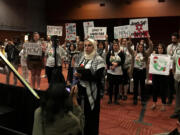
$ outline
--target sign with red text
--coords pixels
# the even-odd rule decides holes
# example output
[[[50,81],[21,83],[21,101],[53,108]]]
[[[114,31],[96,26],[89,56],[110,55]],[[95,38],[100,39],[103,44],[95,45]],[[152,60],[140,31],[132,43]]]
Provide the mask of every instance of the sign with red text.
[[[107,34],[107,27],[89,27],[88,30],[88,36],[93,39],[96,40],[104,40],[107,38],[105,37]]]
[[[76,38],[76,24],[74,23],[67,23],[65,24],[66,32],[66,39],[69,40],[75,40]]]
[[[144,18],[140,19],[130,19],[130,24],[129,22],[130,26],[131,38],[146,38],[148,35],[148,19],[147,18]]]
[[[88,34],[88,28],[90,27],[94,27],[94,22],[92,21],[88,22],[83,22],[84,32],[84,37],[87,38]]]

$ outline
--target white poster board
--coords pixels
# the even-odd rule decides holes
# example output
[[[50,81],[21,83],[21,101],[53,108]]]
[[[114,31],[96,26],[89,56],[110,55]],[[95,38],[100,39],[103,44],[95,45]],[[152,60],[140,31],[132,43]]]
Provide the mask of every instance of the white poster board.
[[[124,38],[128,38],[130,35],[130,25],[126,25],[122,26],[114,27],[114,39]]]
[[[180,56],[177,56],[176,59],[176,70],[175,74],[180,74]]]
[[[131,38],[144,38],[148,36],[148,19],[147,18],[144,18],[140,19],[130,19],[130,24],[129,22],[130,26]]]
[[[171,62],[171,57],[169,55],[157,54],[151,54],[150,58],[150,62],[149,73],[153,74],[162,75],[169,75],[170,68]]]
[[[88,28],[90,27],[94,27],[94,22],[92,21],[88,21],[90,22],[83,22],[84,32],[84,37],[87,38],[88,34]]]
[[[105,35],[107,35],[107,27],[89,27],[88,30],[88,36],[93,39],[96,40],[105,40],[106,39]]]
[[[66,30],[66,39],[69,40],[76,40],[76,23],[67,23],[65,24]]]
[[[63,27],[61,26],[47,26],[47,35],[51,36],[55,35],[60,36],[62,36]]]
[[[25,51],[27,55],[31,55],[42,56],[42,48],[40,44],[36,43],[24,43],[23,48],[24,46],[24,51]]]

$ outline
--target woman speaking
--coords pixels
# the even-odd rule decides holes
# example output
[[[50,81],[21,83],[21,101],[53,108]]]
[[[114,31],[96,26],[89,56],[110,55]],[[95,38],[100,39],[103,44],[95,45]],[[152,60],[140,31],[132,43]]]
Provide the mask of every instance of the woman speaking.
[[[84,97],[83,100],[84,104],[83,104],[85,119],[84,135],[98,135],[99,123],[100,103],[100,91],[103,87],[102,82],[103,77],[104,79],[104,73],[105,65],[104,61],[97,53],[97,43],[92,39],[87,39],[84,43],[84,54],[80,60],[79,66],[80,68],[74,74],[74,76],[78,77],[80,81],[79,80],[78,87],[79,90],[78,90],[80,97]]]

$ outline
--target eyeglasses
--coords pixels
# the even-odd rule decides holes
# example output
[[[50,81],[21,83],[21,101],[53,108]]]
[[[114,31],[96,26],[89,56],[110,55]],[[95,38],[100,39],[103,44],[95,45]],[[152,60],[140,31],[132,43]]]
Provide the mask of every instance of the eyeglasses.
[[[92,44],[88,44],[86,45],[85,43],[84,47],[92,47]]]

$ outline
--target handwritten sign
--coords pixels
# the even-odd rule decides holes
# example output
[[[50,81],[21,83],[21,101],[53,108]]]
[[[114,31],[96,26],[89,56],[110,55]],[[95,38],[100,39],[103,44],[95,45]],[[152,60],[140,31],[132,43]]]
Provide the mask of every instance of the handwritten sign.
[[[107,38],[105,36],[107,32],[107,27],[89,27],[88,30],[88,36],[93,39],[96,40],[104,40]]]
[[[42,56],[42,48],[40,44],[36,43],[24,43],[23,47],[24,45],[24,49],[27,55],[31,55]]]
[[[74,23],[67,23],[65,24],[66,30],[66,39],[69,40],[75,40],[76,38],[76,24]]]
[[[130,35],[130,25],[126,25],[122,26],[114,27],[114,39],[123,38],[128,38]]]
[[[88,28],[90,27],[94,27],[94,22],[92,21],[88,22],[83,22],[84,31],[84,35],[86,39],[88,35]]]
[[[148,33],[148,19],[146,18],[142,18],[144,19],[130,19],[130,26],[131,38],[143,38],[147,37]]]
[[[51,36],[55,35],[60,36],[62,36],[63,27],[61,26],[47,26],[47,35]]]

